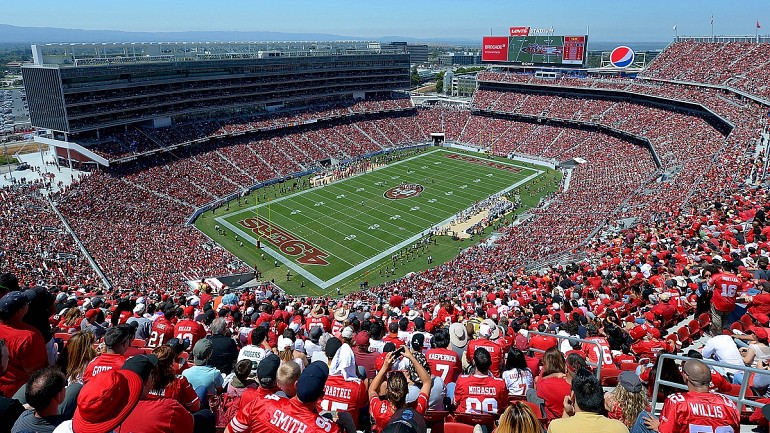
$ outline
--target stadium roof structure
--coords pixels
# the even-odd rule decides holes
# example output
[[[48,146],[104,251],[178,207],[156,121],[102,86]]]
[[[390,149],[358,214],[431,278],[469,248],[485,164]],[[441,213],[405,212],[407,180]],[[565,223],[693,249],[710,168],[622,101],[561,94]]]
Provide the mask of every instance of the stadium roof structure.
[[[379,42],[371,41],[300,41],[274,42],[151,42],[89,43],[53,43],[32,45],[33,63],[39,65],[66,67],[73,66],[180,61],[252,58],[287,57],[303,57],[337,55],[372,54],[393,53],[398,52],[398,48],[382,48]]]

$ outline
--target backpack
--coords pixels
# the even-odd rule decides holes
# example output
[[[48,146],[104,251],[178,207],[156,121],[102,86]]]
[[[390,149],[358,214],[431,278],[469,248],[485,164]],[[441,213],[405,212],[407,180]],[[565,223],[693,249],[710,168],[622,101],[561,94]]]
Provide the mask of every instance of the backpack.
[[[231,396],[226,393],[216,396],[211,396],[209,399],[209,406],[215,416],[215,427],[218,429],[222,429],[226,428],[237,414],[240,403],[241,396]]]

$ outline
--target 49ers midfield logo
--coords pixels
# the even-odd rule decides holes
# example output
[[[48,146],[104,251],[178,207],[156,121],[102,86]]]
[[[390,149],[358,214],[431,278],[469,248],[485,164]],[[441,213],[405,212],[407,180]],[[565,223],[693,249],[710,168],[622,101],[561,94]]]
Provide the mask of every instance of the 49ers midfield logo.
[[[392,188],[388,190],[384,193],[384,197],[390,199],[403,199],[415,197],[419,196],[423,192],[424,188],[421,184],[403,184],[399,186]]]

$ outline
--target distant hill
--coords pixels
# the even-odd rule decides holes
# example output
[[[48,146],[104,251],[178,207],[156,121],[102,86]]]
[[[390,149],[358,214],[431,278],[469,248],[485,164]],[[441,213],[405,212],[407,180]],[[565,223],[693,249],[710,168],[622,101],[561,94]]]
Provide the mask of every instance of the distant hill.
[[[0,43],[50,43],[59,42],[63,43],[86,42],[187,42],[204,41],[213,42],[246,41],[308,41],[351,40],[371,40],[384,42],[401,41],[416,43],[446,43],[466,45],[480,44],[480,40],[471,40],[435,38],[419,38],[396,36],[367,37],[363,36],[349,36],[321,33],[301,33],[254,31],[245,32],[235,31],[193,31],[171,32],[131,32],[112,30],[91,30],[44,27],[23,27],[4,24],[0,24]]]
[[[446,38],[418,38],[394,35],[378,36],[349,36],[321,33],[299,33],[256,31],[245,32],[233,31],[194,31],[172,32],[131,32],[112,30],[90,30],[47,27],[22,27],[5,24],[0,24],[0,43],[19,43],[30,44],[34,43],[115,42],[196,42],[263,41],[267,42],[294,41],[369,40],[384,42],[401,41],[416,43],[454,45],[480,48],[482,35],[477,38],[459,38],[450,36]],[[663,49],[668,44],[664,42],[640,42],[627,44],[637,51]],[[589,50],[608,51],[622,43],[596,41],[589,39]]]

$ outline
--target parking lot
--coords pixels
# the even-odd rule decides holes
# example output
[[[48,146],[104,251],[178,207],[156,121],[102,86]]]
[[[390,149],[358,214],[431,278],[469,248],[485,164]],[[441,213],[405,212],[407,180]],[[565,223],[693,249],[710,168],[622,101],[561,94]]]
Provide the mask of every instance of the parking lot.
[[[0,135],[14,133],[14,124],[23,124],[29,122],[29,112],[25,94],[23,89],[13,89],[9,90],[0,90]]]

